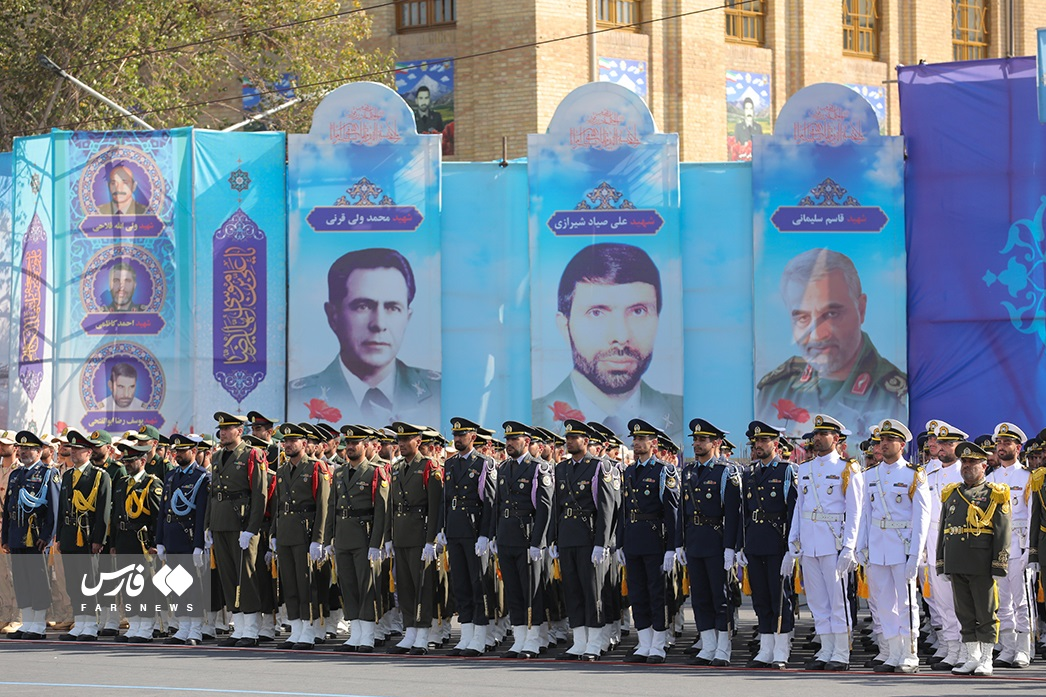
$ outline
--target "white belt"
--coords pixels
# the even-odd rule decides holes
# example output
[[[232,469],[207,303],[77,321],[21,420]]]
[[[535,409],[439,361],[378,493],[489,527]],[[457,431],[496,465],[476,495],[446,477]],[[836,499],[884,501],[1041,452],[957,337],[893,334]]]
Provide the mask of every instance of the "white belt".
[[[885,519],[880,519],[878,522],[878,526],[882,529],[907,529],[911,527],[910,521],[896,521]]]
[[[832,514],[815,511],[810,512],[806,511],[802,511],[802,518],[822,522],[841,522],[845,520],[845,514]]]
[[[1029,528],[1028,523],[1022,523],[1013,522],[1011,525],[1011,531],[1015,531],[1023,533],[1027,533]]]

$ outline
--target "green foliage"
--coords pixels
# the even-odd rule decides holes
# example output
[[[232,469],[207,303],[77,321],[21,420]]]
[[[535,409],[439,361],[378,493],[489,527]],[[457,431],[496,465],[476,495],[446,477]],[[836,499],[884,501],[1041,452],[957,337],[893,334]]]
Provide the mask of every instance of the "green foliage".
[[[307,131],[318,97],[352,77],[391,70],[392,54],[360,50],[359,45],[370,36],[371,20],[362,12],[297,24],[305,20],[359,8],[359,1],[311,0],[0,0],[0,149],[10,149],[12,137],[57,128],[93,130],[140,128],[132,121],[38,64],[37,53],[45,54],[72,75],[159,128],[187,126],[218,128],[242,121],[241,79],[266,89],[287,72],[296,76],[296,85],[326,84],[297,91],[310,100],[267,117],[265,127],[296,132]],[[263,109],[279,104],[285,97],[277,94],[263,96]],[[364,77],[391,85],[391,75]],[[162,50],[195,42],[207,42],[170,50]],[[234,38],[207,41],[223,35]],[[198,103],[225,99],[205,106]]]

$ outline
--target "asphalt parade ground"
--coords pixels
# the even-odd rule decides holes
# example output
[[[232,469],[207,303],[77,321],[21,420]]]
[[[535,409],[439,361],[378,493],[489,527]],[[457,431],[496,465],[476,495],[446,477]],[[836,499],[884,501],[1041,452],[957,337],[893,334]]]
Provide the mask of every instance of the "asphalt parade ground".
[[[814,651],[802,648],[811,625],[808,613],[802,613],[788,670],[746,669],[752,614],[747,604],[742,610],[730,668],[691,667],[684,652],[696,639],[688,611],[688,627],[662,666],[623,663],[635,642],[634,632],[614,651],[594,663],[555,660],[563,645],[534,660],[502,659],[495,654],[473,659],[447,656],[453,642],[424,656],[335,653],[332,648],[345,639],[327,642],[311,651],[282,651],[269,648],[222,648],[209,644],[193,647],[163,645],[161,639],[151,644],[118,644],[107,638],[91,643],[59,642],[53,631],[45,641],[0,640],[0,695],[28,697],[198,696],[245,695],[294,697],[419,697],[434,695],[457,697],[532,696],[585,694],[606,697],[693,695],[697,689],[733,696],[745,693],[787,696],[840,695],[840,691],[860,690],[860,695],[967,697],[982,695],[1046,695],[1046,661],[1039,659],[1023,670],[997,668],[991,678],[959,677],[929,670],[925,657],[918,675],[878,674],[862,667],[872,655],[858,648],[853,654],[849,673],[804,672],[800,666]]]

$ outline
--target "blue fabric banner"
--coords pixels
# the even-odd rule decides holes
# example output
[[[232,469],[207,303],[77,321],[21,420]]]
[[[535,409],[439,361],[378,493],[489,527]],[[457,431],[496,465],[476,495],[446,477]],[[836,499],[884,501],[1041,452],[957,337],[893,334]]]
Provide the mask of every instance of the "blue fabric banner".
[[[912,420],[917,426],[931,419],[943,419],[974,435],[990,432],[999,421],[1010,421],[1033,433],[1046,424],[1046,265],[1044,259],[1046,196],[1046,128],[1036,118],[1037,84],[1035,60],[1031,57],[948,64],[910,66],[898,69],[902,126],[909,136],[906,182],[908,244],[909,338]]]

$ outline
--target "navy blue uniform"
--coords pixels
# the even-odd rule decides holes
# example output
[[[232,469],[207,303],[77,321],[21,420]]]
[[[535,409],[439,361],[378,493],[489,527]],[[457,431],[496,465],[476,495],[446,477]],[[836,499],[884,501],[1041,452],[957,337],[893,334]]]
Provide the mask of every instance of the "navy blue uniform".
[[[748,560],[748,571],[754,609],[758,619],[759,634],[788,633],[794,628],[794,618],[791,589],[782,596],[782,579],[780,571],[787,546],[788,533],[797,496],[796,469],[793,464],[775,459],[768,466],[756,461],[743,476],[742,489],[744,553]],[[781,615],[778,629],[779,610]]]
[[[722,457],[703,464],[695,463],[684,468],[682,476],[682,503],[680,507],[680,529],[690,577],[691,599],[698,631],[728,631],[732,614],[728,599],[727,586],[728,578],[724,563],[724,550],[740,548],[739,532],[741,508],[740,475],[735,465]]]
[[[193,462],[186,468],[177,468],[169,472],[165,481],[156,536],[156,544],[165,546],[167,554],[192,554],[195,548],[204,548],[204,518],[207,506],[210,477],[209,471]]]
[[[641,462],[637,462],[626,468],[623,479],[623,507],[620,531],[620,543],[625,555],[628,580],[629,598],[637,631],[651,627],[655,631],[665,631],[667,627],[664,574],[662,568],[665,552],[674,550],[677,545],[677,514],[679,502],[679,489],[678,472],[675,466],[654,458]]]
[[[14,468],[10,475],[6,498],[3,504],[3,542],[13,555],[26,555],[18,563],[12,564],[12,576],[18,607],[41,611],[49,608],[51,600],[44,555],[37,543],[42,540],[44,546],[52,543],[56,533],[60,476],[56,468],[48,467],[39,461],[34,465]]]

